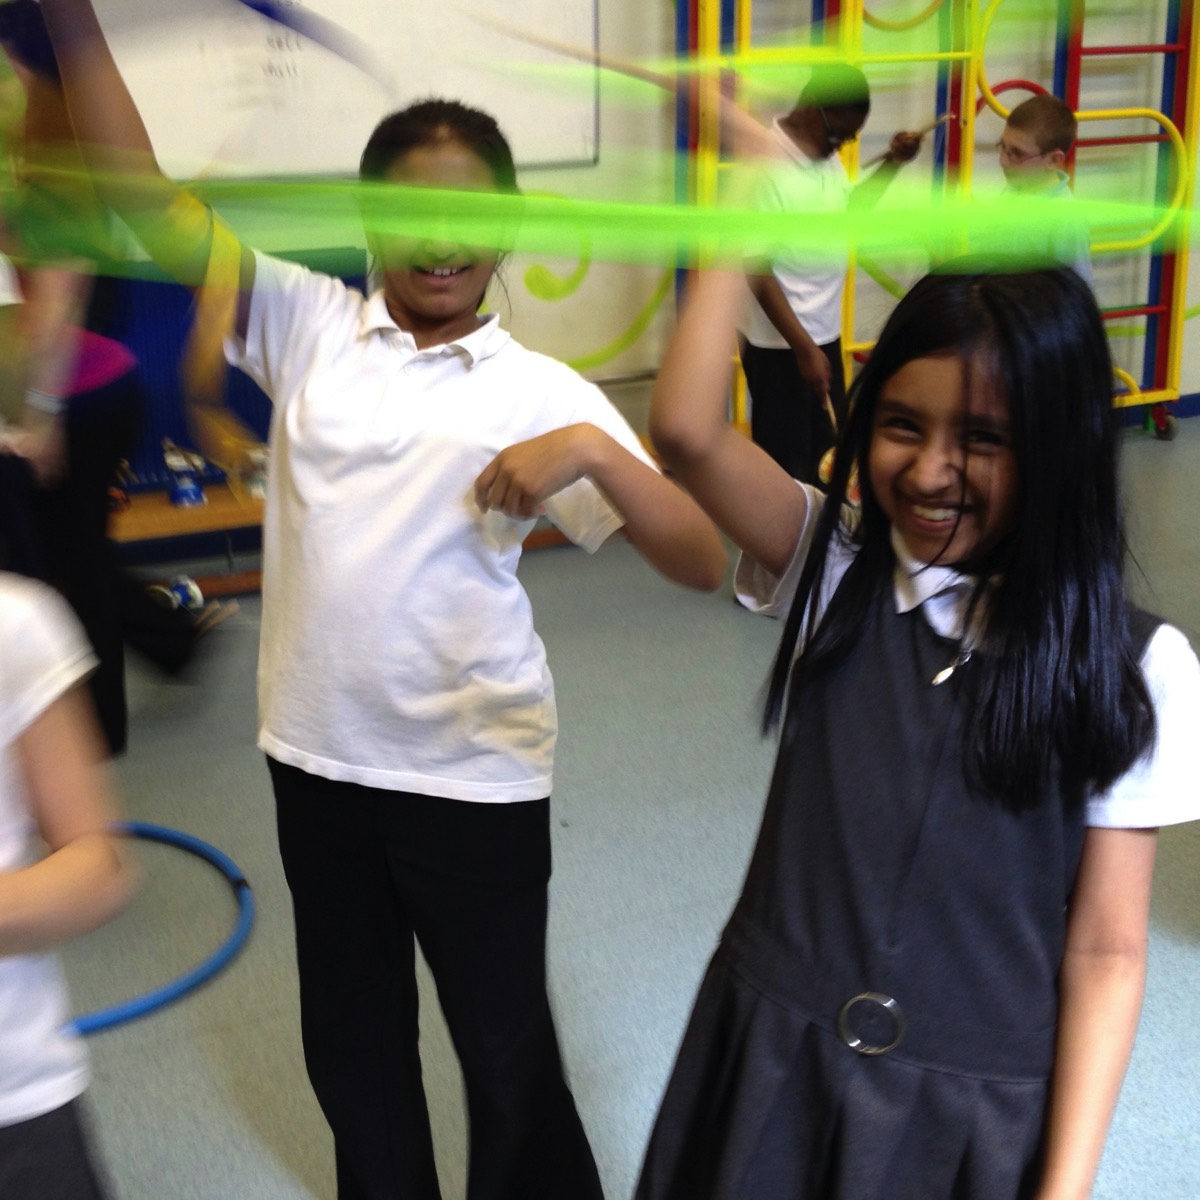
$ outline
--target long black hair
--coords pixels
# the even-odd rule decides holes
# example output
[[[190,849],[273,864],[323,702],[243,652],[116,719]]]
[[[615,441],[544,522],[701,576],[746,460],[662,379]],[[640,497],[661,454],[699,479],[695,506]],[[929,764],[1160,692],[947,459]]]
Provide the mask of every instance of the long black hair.
[[[850,415],[841,435],[831,484],[772,672],[764,722],[770,728],[779,718],[795,660],[796,682],[835,663],[854,641],[868,605],[881,588],[890,588],[894,563],[888,519],[871,488],[869,457],[877,407],[883,385],[907,363],[928,356],[958,355],[967,366],[968,392],[974,379],[999,390],[1009,405],[1018,495],[1013,526],[980,562],[960,565],[977,579],[972,609],[987,588],[983,664],[964,749],[969,772],[986,793],[1017,809],[1033,805],[1057,772],[1070,796],[1110,787],[1150,747],[1155,733],[1153,709],[1128,629],[1123,581],[1124,549],[1117,472],[1117,429],[1112,404],[1111,360],[1099,312],[1089,288],[1068,268],[1008,272],[980,271],[959,265],[922,279],[896,307],[851,391]],[[838,538],[855,542],[858,551],[826,619],[818,621],[816,606],[832,542]],[[853,468],[861,491],[861,518],[851,527],[842,518]],[[806,649],[794,658],[803,629]]]

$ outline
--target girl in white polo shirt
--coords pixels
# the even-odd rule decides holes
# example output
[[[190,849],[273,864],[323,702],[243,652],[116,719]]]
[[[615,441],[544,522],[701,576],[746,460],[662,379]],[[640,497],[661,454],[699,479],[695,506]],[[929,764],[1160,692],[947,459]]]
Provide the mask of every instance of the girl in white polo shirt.
[[[131,894],[132,869],[108,827],[115,814],[100,761],[104,750],[83,681],[96,663],[88,643],[65,602],[46,585],[0,570],[0,1195],[7,1200],[46,1200],[50,1197],[97,1200],[104,1194],[81,1122],[78,1101],[87,1083],[87,1058],[80,1037],[63,1027],[69,1013],[61,970],[51,948],[98,926],[121,910]]]
[[[715,529],[689,498],[655,470],[631,430],[596,389],[563,365],[523,348],[480,310],[498,252],[445,240],[397,236],[372,223],[367,234],[381,288],[366,298],[336,279],[233,246],[240,281],[234,335],[226,351],[275,401],[265,524],[259,744],[267,753],[275,791],[281,854],[294,902],[306,1061],[311,1081],[335,1136],[339,1200],[433,1200],[439,1195],[419,1063],[414,935],[430,965],[465,1078],[471,1136],[470,1200],[587,1200],[601,1196],[597,1170],[564,1077],[546,993],[544,948],[550,853],[548,806],[556,723],[551,680],[516,568],[523,540],[541,510],[574,541],[592,552],[621,529],[652,564],[679,583],[715,589],[724,574],[725,552]],[[45,5],[80,143],[93,143],[99,168],[140,155],[147,167],[105,191],[159,260],[194,281],[233,241],[160,173],[87,0],[47,0]],[[362,154],[362,179],[452,189],[517,192],[512,153],[492,118],[456,103],[428,100],[382,121]]]

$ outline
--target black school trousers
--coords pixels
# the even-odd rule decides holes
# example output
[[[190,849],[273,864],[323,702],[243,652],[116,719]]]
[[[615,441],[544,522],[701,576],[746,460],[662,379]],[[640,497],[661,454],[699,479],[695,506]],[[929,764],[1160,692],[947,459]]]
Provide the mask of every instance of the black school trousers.
[[[46,1114],[12,1125],[0,1127],[0,1196],[5,1200],[104,1200],[108,1193],[102,1181],[91,1150],[79,1101],[75,1100]]]
[[[565,1079],[547,993],[545,948],[550,851],[549,800],[502,804],[469,803],[330,781],[267,758],[275,793],[281,858],[293,900],[300,984],[302,1039],[308,1076],[334,1136],[339,1200],[439,1200],[439,1193],[419,1055],[414,939],[429,965],[464,1076],[469,1123],[469,1200],[603,1200],[596,1165]]]
[[[761,447],[794,478],[813,485],[819,485],[818,470],[821,458],[834,443],[835,437],[820,391],[801,376],[792,349],[761,348],[747,342],[742,348],[741,359],[751,401],[751,439]],[[831,367],[830,399],[841,428],[845,424],[847,407],[840,338],[820,347]]]

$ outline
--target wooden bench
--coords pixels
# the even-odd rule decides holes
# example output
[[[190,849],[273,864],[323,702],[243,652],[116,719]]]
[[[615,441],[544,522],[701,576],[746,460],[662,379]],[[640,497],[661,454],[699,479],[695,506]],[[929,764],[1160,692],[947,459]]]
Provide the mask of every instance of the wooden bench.
[[[263,501],[232,488],[225,482],[204,485],[206,503],[193,506],[179,506],[171,504],[165,491],[153,491],[131,494],[128,508],[112,513],[109,523],[109,538],[119,544],[133,544],[203,534],[224,534],[230,570],[196,579],[206,598],[257,592],[261,583],[261,572],[257,569],[238,571],[233,569],[231,534],[236,530],[260,528],[262,523]]]

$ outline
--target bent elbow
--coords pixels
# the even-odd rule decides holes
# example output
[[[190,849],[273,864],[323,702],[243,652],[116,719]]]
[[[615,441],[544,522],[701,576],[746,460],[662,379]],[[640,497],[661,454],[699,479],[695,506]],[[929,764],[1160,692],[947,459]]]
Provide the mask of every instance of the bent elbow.
[[[700,550],[690,557],[686,575],[676,581],[693,590],[708,593],[716,592],[725,582],[728,565],[728,558],[725,546],[715,528],[710,526],[704,533]]]
[[[652,403],[647,426],[647,433],[655,455],[664,466],[671,470],[678,470],[703,458],[710,446],[711,438],[704,430],[697,428],[694,417],[690,414],[680,415],[656,411]]]
[[[130,905],[141,889],[142,881],[142,872],[137,860],[122,838],[111,834],[105,834],[99,850],[104,860],[103,877],[98,883],[93,919],[93,927],[98,927],[117,917]]]

